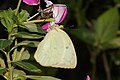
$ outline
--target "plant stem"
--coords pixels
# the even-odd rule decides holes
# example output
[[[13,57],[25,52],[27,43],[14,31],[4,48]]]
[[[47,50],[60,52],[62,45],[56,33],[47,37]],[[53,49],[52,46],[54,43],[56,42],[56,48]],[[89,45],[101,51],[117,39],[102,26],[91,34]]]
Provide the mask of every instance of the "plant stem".
[[[110,70],[107,59],[106,54],[103,53],[102,55],[104,66],[107,78],[107,80],[111,80]]]
[[[9,70],[8,80],[13,80],[13,70],[14,68],[12,66],[10,56],[11,56],[10,53],[10,45],[8,48],[8,52],[6,56],[7,60],[7,62]],[[11,33],[9,33],[8,38],[8,40],[11,40],[12,36],[11,38]]]
[[[16,48],[13,53],[13,61],[17,60],[16,59],[17,52],[17,48]],[[17,38],[15,41],[15,45],[17,45]]]
[[[17,15],[20,5],[22,0],[19,0],[16,10],[15,15]]]
[[[35,23],[46,22],[51,22],[55,20],[52,18],[50,18],[48,19],[37,20],[33,20],[26,22],[23,23],[25,24]]]
[[[96,72],[96,58],[97,56],[96,55],[92,55],[92,66],[93,64],[92,73],[92,80],[95,80]]]
[[[10,53],[9,52],[7,56],[7,60],[9,71],[9,77],[7,77],[11,80],[13,80],[13,69],[11,63],[10,57]]]
[[[100,52],[100,49],[99,48],[95,48],[95,49],[92,54],[91,61],[93,65],[92,72],[92,80],[96,80],[96,60],[97,62],[96,58],[97,60],[97,56]]]

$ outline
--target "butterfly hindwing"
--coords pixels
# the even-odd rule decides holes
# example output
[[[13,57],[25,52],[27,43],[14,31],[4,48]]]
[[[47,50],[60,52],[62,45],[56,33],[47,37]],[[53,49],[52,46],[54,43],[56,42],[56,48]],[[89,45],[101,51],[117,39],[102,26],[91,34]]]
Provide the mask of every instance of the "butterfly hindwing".
[[[57,67],[64,68],[75,68],[76,64],[76,55],[74,47],[70,38],[69,37],[63,30],[57,28],[55,29],[54,29],[48,32],[44,38],[40,43],[38,46],[37,51],[36,51],[34,56],[37,62],[41,64],[43,66]]]

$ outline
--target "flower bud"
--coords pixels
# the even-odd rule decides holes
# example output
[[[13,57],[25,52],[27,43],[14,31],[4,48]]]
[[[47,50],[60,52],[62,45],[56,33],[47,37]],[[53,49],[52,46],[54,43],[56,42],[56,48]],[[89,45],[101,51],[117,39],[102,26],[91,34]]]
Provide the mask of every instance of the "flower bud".
[[[86,80],[90,80],[90,78],[88,74]]]

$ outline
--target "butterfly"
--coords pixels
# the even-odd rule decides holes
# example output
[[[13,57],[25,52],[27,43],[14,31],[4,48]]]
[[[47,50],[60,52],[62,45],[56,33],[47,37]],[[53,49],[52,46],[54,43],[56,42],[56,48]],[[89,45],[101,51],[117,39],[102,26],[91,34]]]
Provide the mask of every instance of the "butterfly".
[[[39,64],[43,66],[51,67],[62,68],[71,68],[71,69],[76,67],[77,63],[77,59],[75,49],[72,42],[70,38],[67,34],[67,33],[60,29],[61,28],[55,27],[52,30],[48,31],[48,32],[45,36],[43,40],[40,42],[34,55],[34,57]]]

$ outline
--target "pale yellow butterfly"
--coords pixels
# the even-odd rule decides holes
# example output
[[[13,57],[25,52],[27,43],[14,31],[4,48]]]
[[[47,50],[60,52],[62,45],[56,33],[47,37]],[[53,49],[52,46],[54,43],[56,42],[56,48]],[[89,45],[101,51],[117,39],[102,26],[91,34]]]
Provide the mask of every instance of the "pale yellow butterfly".
[[[36,60],[40,65],[45,66],[51,67],[62,68],[75,68],[77,63],[76,53],[72,42],[70,38],[67,34],[67,33],[62,30],[58,28],[53,28],[55,29],[50,30],[46,35],[44,38],[39,44],[34,56]]]

